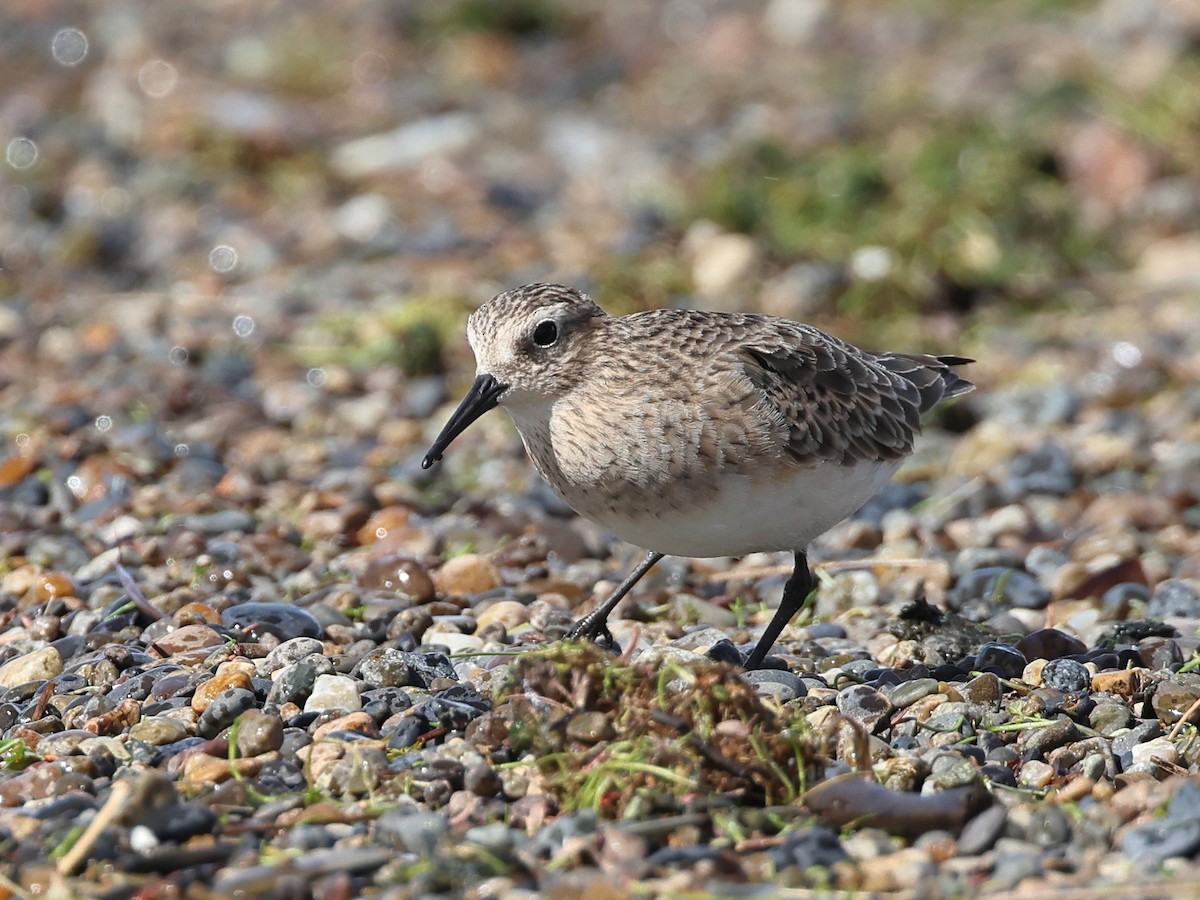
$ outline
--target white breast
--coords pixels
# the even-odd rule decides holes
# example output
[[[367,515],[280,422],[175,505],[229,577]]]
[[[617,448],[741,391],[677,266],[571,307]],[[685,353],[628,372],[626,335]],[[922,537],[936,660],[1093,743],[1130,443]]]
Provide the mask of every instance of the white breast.
[[[888,482],[900,464],[896,462],[861,464],[849,467],[828,463],[795,472],[791,477],[760,483],[745,475],[723,475],[715,495],[687,508],[653,510],[630,516],[604,508],[579,511],[629,543],[665,554],[692,557],[735,556],[758,551],[798,550],[861,507]]]

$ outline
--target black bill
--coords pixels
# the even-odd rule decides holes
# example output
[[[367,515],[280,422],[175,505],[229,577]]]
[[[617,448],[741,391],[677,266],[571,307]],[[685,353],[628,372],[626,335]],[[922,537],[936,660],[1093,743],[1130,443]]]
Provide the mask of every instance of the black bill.
[[[478,418],[496,406],[501,395],[507,390],[509,386],[498,382],[492,375],[480,374],[476,379],[468,392],[448,421],[423,459],[422,468],[427,469],[442,458],[443,452],[453,440]]]

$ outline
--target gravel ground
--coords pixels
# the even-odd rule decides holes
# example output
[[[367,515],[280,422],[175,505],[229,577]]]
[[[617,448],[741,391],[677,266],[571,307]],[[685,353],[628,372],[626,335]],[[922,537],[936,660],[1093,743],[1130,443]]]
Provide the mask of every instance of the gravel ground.
[[[996,5],[981,19],[889,4],[775,0],[761,4],[488,4],[306,5],[252,15],[210,3],[181,18],[166,5],[17,4],[0,18],[0,436],[0,897],[715,896],[1197,896],[1200,848],[1200,164],[1188,154],[1200,116],[1194,92],[1200,13],[1190,4]],[[748,674],[723,662],[761,633],[790,569],[788,556],[663,561],[612,619],[616,650],[556,643],[577,614],[612,588],[640,554],[573,515],[537,481],[503,415],[481,420],[433,473],[419,461],[471,374],[462,316],[500,286],[549,276],[589,287],[612,310],[681,303],[800,315],[861,343],[973,355],[978,392],[937,415],[897,483],[813,545],[821,591],[776,647],[778,667]],[[811,223],[781,220],[768,195],[757,226],[723,220],[711,187],[735,184],[745,148],[768,138],[809,159],[870,137],[892,165],[946,121],[1026,122],[1030,103],[1074,91],[1094,97],[1023,132],[1048,183],[1014,188],[1037,216],[1008,223],[1000,187],[973,206],[919,237],[948,256],[907,257],[902,233],[863,221],[858,249],[794,251]]]

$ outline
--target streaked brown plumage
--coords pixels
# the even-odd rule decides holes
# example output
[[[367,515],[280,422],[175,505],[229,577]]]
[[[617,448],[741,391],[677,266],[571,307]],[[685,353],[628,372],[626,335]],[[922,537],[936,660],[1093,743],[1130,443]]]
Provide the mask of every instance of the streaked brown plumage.
[[[696,556],[738,555],[757,550],[791,550],[797,553],[796,590],[805,589],[798,600],[785,596],[785,605],[799,607],[810,583],[803,550],[809,541],[857,509],[885,483],[912,448],[921,414],[941,400],[973,389],[952,368],[970,361],[960,357],[867,353],[810,326],[769,316],[684,310],[658,310],[617,318],[608,315],[585,295],[564,286],[532,284],[500,294],[470,316],[467,333],[479,364],[476,384],[425,459],[426,466],[476,417],[499,402],[508,409],[539,472],[573,508],[629,541],[657,553]],[[781,623],[773,622],[749,661],[758,663],[795,609]],[[605,615],[584,625],[580,633],[596,633]]]

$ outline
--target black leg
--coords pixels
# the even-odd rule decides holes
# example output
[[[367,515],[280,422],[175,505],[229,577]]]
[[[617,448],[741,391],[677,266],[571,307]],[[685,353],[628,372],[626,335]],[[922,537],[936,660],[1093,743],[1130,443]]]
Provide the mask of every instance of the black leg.
[[[786,583],[779,607],[745,664],[746,669],[755,669],[760,666],[782,631],[803,606],[814,587],[814,581],[808,565],[807,557],[805,551],[796,551],[795,556],[795,564],[793,573]]]
[[[566,635],[567,640],[589,639],[608,634],[606,620],[618,603],[653,566],[663,558],[664,554],[651,551],[646,558],[624,579],[614,592],[601,605],[575,623]]]

